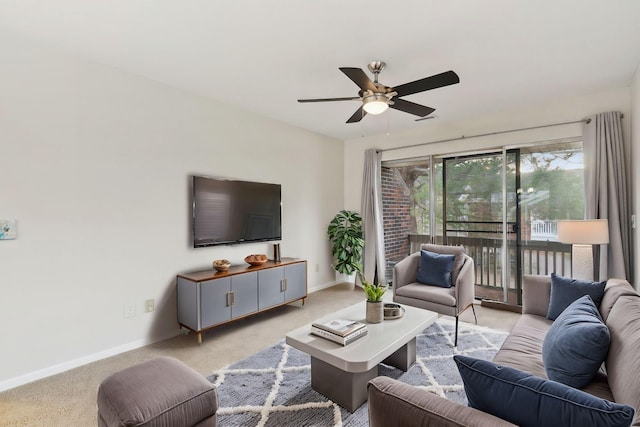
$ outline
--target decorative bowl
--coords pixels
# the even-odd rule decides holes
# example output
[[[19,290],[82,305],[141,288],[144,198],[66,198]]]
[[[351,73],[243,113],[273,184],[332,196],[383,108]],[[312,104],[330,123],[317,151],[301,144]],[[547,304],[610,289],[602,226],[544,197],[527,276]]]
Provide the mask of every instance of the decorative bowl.
[[[214,260],[212,264],[213,264],[214,269],[215,269],[220,272],[227,271],[231,264],[228,260],[224,259],[220,260]]]
[[[397,319],[402,317],[405,312],[404,308],[398,304],[392,303],[385,303],[383,307],[384,317],[385,320]]]
[[[253,266],[258,266],[264,264],[268,259],[266,255],[262,254],[252,254],[244,258],[244,261]]]

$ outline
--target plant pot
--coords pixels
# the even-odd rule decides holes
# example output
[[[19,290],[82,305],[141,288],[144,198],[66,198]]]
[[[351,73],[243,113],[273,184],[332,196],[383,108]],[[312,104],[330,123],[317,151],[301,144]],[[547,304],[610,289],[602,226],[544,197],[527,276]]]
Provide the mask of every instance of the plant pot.
[[[356,273],[348,274],[336,272],[336,282],[341,283],[350,283],[355,284],[356,277]]]
[[[382,301],[372,302],[367,300],[366,311],[366,321],[369,323],[379,323],[383,321],[384,317],[384,305]]]

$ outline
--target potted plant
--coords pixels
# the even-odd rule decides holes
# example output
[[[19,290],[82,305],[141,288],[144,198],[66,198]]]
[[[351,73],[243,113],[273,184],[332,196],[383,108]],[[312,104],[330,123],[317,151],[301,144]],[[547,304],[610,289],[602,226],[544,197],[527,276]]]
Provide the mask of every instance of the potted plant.
[[[366,320],[370,323],[379,323],[383,321],[384,317],[384,306],[382,298],[387,289],[386,286],[379,284],[372,284],[366,280],[364,276],[359,271],[359,279],[362,284],[367,297]]]
[[[355,283],[355,275],[360,269],[364,244],[361,215],[356,212],[347,210],[341,210],[333,218],[328,227],[327,231],[331,244],[334,261],[333,267],[339,273],[348,276],[350,276],[347,281]]]

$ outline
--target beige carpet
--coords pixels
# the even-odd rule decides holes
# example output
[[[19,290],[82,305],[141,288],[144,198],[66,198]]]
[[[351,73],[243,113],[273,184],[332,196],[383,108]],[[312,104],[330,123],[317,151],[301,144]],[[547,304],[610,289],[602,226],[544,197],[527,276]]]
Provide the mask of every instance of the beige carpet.
[[[363,300],[364,295],[361,289],[347,284],[342,284],[309,295],[304,305],[297,303],[274,309],[270,311],[215,328],[203,334],[203,345],[197,345],[195,334],[181,335],[168,340],[80,367],[67,372],[0,393],[0,426],[96,426],[96,397],[98,386],[105,377],[124,368],[161,355],[168,355],[181,360],[206,377],[216,370],[274,344],[281,340],[289,330],[310,322],[323,315]],[[520,315],[509,312],[476,306],[478,324],[497,329],[508,331]],[[461,315],[461,321],[473,322],[473,315],[470,309]],[[389,291],[385,297],[392,297]]]

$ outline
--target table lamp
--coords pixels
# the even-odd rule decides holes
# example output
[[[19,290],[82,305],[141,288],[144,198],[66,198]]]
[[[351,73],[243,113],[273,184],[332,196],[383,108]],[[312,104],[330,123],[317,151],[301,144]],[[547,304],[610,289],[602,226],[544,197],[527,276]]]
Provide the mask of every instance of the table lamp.
[[[594,245],[609,244],[608,219],[595,219],[593,220],[557,220],[557,227],[558,241],[565,243],[572,244],[572,277],[585,280],[598,280],[598,278],[594,278],[594,261],[592,249]]]

